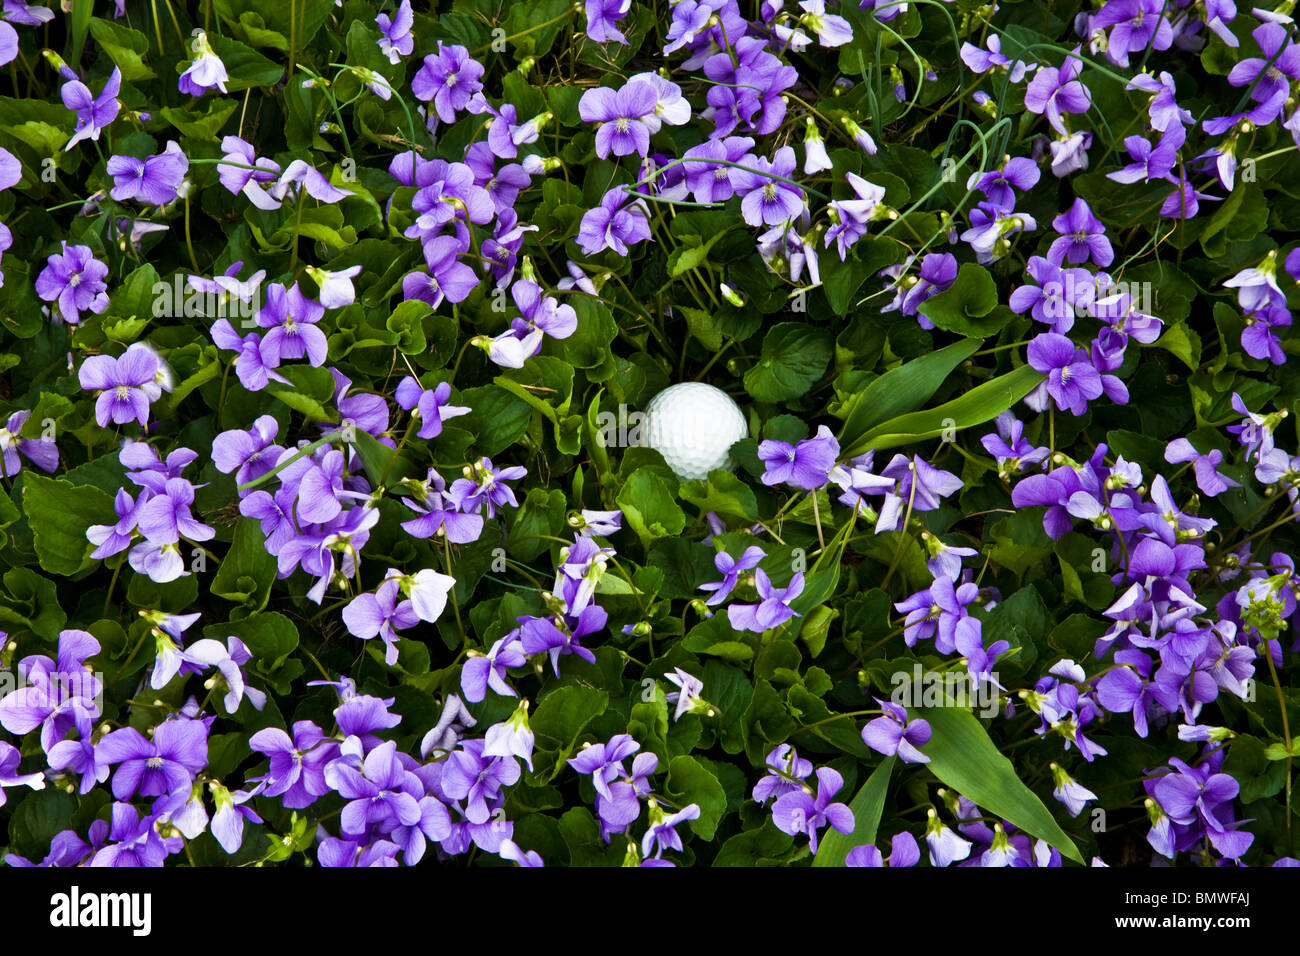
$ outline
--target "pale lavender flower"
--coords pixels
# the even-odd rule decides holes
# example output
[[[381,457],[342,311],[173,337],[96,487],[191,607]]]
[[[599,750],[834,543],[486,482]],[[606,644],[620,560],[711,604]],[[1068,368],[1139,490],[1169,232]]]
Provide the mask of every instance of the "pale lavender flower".
[[[20,454],[45,472],[53,472],[58,468],[59,452],[53,437],[44,437],[37,439],[27,439],[20,437],[23,428],[32,413],[28,410],[13,413],[0,430],[0,457],[3,463],[3,472],[6,477],[15,477],[22,468]]]
[[[397,630],[411,628],[420,621],[409,600],[398,601],[400,586],[395,578],[387,578],[374,593],[366,592],[353,599],[341,612],[350,633],[363,640],[370,640],[377,636],[382,637],[386,648],[385,661],[390,667],[398,662]]]
[[[803,211],[806,200],[802,189],[786,181],[793,176],[797,162],[793,147],[783,145],[775,154],[772,160],[754,156],[748,169],[736,170],[737,175],[733,179],[737,194],[742,196],[741,209],[744,220],[751,226],[773,226],[795,218]]]
[[[648,153],[651,130],[646,119],[654,114],[658,101],[658,92],[654,85],[643,80],[631,80],[616,91],[601,86],[585,92],[579,102],[579,114],[584,121],[600,123],[596,133],[595,147],[597,155],[603,159],[610,155],[623,156],[635,153],[643,157]]]
[[[801,441],[795,445],[775,440],[765,440],[759,444],[757,453],[760,460],[765,463],[766,469],[761,480],[767,486],[784,483],[806,490],[814,490],[825,486],[829,480],[828,474],[835,465],[840,449],[838,442],[825,425],[820,425],[815,437]]]
[[[147,386],[153,385],[158,368],[157,354],[141,343],[133,343],[119,359],[104,355],[97,355],[87,358],[79,370],[79,379],[82,389],[100,391],[95,408],[96,422],[106,428],[110,420],[117,426],[136,419],[142,427],[147,425],[151,400]]]
[[[178,91],[197,97],[201,96],[211,89],[216,88],[223,94],[227,92],[226,83],[229,79],[224,63],[211,47],[203,30],[196,30],[190,48],[196,55],[178,79]]]
[[[45,788],[44,774],[40,772],[21,774],[17,772],[21,756],[17,748],[6,742],[0,742],[0,807],[4,806],[7,800],[4,787],[26,786],[37,791]]]
[[[863,728],[861,734],[863,741],[871,748],[887,756],[897,755],[905,763],[927,763],[931,759],[918,749],[930,740],[931,730],[928,722],[919,718],[909,721],[906,709],[897,704],[875,698],[886,714],[869,722]]]

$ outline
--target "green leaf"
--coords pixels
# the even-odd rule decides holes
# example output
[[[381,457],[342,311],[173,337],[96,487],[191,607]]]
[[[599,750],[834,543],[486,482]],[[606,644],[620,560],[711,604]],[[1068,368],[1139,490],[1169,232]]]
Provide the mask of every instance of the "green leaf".
[[[89,31],[97,43],[120,69],[123,82],[133,83],[154,78],[155,72],[143,62],[142,55],[148,51],[149,44],[145,34],[117,23],[96,17],[90,20]]]
[[[386,330],[399,334],[398,350],[410,354],[422,353],[427,348],[422,325],[424,317],[432,312],[432,308],[427,303],[417,299],[410,299],[399,304],[393,311],[385,323]]]
[[[679,497],[699,507],[701,513],[712,512],[746,522],[752,522],[758,518],[757,500],[752,489],[734,474],[723,470],[715,470],[710,472],[706,481],[696,479],[684,482],[679,489]]]
[[[41,860],[49,852],[51,843],[55,835],[68,828],[71,819],[77,808],[77,799],[60,788],[48,787],[24,797],[13,810],[8,829],[12,841],[11,850],[29,859]]]
[[[1084,860],[1075,845],[1060,828],[1055,819],[1034,793],[1020,780],[1013,765],[995,746],[982,725],[968,710],[951,707],[920,707],[911,709],[913,716],[928,720],[933,736],[923,750],[930,760],[926,767],[944,783],[961,793],[989,813],[1005,819],[1030,835],[1044,840],[1070,859],[1082,864]]]
[[[20,436],[25,439],[34,440],[46,437],[46,426],[55,424],[73,409],[72,403],[62,395],[51,391],[42,391],[34,409],[20,431]],[[55,440],[52,428],[47,440]]]
[[[127,589],[127,601],[135,607],[145,609],[154,609],[168,613],[181,613],[189,610],[197,598],[198,591],[197,576],[193,574],[183,575],[169,582],[155,582],[143,574],[132,574]]]
[[[743,375],[745,388],[756,401],[771,403],[780,403],[805,395],[826,370],[833,353],[833,339],[827,330],[800,323],[779,323],[768,332],[764,339],[759,361]]]
[[[234,92],[256,86],[275,86],[284,74],[284,67],[267,58],[245,44],[212,31],[208,33],[208,42],[224,63],[230,78],[226,83],[228,92]]]
[[[1239,734],[1233,740],[1221,769],[1240,783],[1239,799],[1245,804],[1275,796],[1283,789],[1288,771],[1281,759],[1273,759],[1260,739],[1249,734]]]
[[[608,702],[608,693],[586,683],[562,684],[544,693],[530,719],[530,727],[537,736],[563,746],[571,746],[590,721],[603,712]],[[518,703],[512,699],[506,699],[512,710]],[[555,749],[548,746],[542,749]]]
[[[107,315],[127,317],[151,318],[161,313],[160,293],[165,289],[170,292],[171,284],[162,282],[159,274],[153,265],[146,263],[132,271],[118,287],[113,290]],[[173,305],[173,314],[182,314],[182,304],[178,302]],[[155,303],[159,304],[159,311],[155,310]]]
[[[569,852],[569,861],[571,866],[602,866],[607,865],[605,845],[600,836],[600,828],[591,812],[585,807],[577,806],[569,809],[559,819],[558,828]]]
[[[1163,335],[1155,342],[1156,346],[1166,349],[1178,358],[1193,371],[1199,368],[1201,360],[1202,344],[1200,336],[1185,322],[1179,322],[1169,327]]]
[[[166,396],[166,404],[159,407],[159,418],[169,416],[193,391],[208,382],[216,380],[222,372],[223,366],[215,346],[204,346],[198,369],[175,387],[170,395]]]
[[[596,688],[575,684],[560,687],[542,698],[530,722],[531,729],[542,744],[540,749],[558,751],[555,764],[557,770],[564,766],[564,762],[576,746],[578,736],[589,723],[604,711],[608,703],[608,694]]]
[[[871,429],[889,419],[918,408],[930,398],[954,369],[978,350],[980,342],[973,340],[965,340],[920,357],[882,374],[844,404],[841,413],[845,420],[839,439],[842,447],[854,446]]]
[[[682,244],[669,253],[668,262],[669,277],[674,279],[696,268],[707,259],[708,253],[715,243],[727,233],[719,231],[702,244],[699,236],[680,236]]]
[[[689,332],[707,349],[715,351],[721,348],[724,336],[713,314],[699,309],[680,305],[679,310],[685,318]]]
[[[149,44],[145,34],[117,23],[96,17],[90,20],[89,31],[97,43],[120,69],[123,83],[135,83],[153,78],[156,73],[143,62],[142,55],[148,51]]]
[[[475,448],[481,454],[490,457],[515,442],[524,434],[533,415],[533,408],[526,402],[496,384],[463,390],[455,400],[457,404],[470,407],[471,413],[457,419],[455,425],[476,435]]]
[[[749,867],[776,864],[777,858],[789,851],[793,843],[793,838],[777,829],[769,817],[760,828],[744,832],[730,838],[722,846],[712,865],[716,867]]]
[[[382,484],[388,487],[392,487],[405,478],[417,476],[418,469],[410,459],[380,442],[364,430],[354,428],[354,445],[361,459],[368,478],[375,487]]]
[[[276,612],[265,612],[252,615],[241,620],[215,624],[205,627],[203,636],[217,640],[223,644],[229,636],[239,637],[248,647],[262,672],[268,673],[282,667],[290,653],[297,648],[299,641],[298,630],[289,618]]]
[[[664,791],[681,807],[693,803],[700,807],[699,818],[688,822],[693,832],[704,840],[712,840],[727,804],[726,793],[715,775],[700,760],[684,754],[673,758],[669,766],[669,772]]]
[[[14,568],[5,573],[3,580],[6,594],[0,594],[0,619],[19,626],[25,626],[44,639],[52,643],[58,640],[59,633],[67,622],[67,616],[58,603],[56,587],[53,582],[27,568]]]
[[[1300,756],[1300,753],[1294,752],[1288,750],[1285,743],[1281,741],[1277,741],[1268,745],[1263,749],[1263,753],[1267,760],[1272,761],[1280,761]]]
[[[96,524],[111,524],[116,520],[112,495],[94,486],[75,486],[65,480],[45,478],[26,470],[23,476],[22,501],[34,538],[35,549],[43,570],[66,576],[74,575],[85,566],[92,546],[86,536],[86,528]]]
[[[239,106],[238,102],[215,100],[209,106],[206,114],[197,114],[192,110],[167,107],[160,110],[160,115],[185,136],[196,139],[214,142],[218,140],[217,134]]]
[[[877,831],[893,768],[898,759],[892,755],[875,769],[848,807],[853,813],[855,824],[851,834],[843,834],[833,828],[828,828],[821,841],[812,866],[817,867],[842,867],[848,853],[856,847],[875,844]]]
[[[1006,321],[1006,316],[993,312],[998,303],[997,287],[987,268],[973,263],[963,263],[952,286],[921,303],[917,309],[939,328],[967,336],[980,338],[996,332]]]
[[[635,531],[645,545],[658,538],[680,535],[686,524],[685,514],[677,503],[672,490],[662,477],[649,467],[640,467],[631,473],[616,497],[616,503],[622,509],[630,527]]]
[[[1043,375],[1027,365],[982,384],[951,401],[932,409],[906,414],[885,422],[868,432],[845,452],[841,457],[852,457],[868,450],[890,448],[940,437],[951,430],[961,430],[988,422],[1023,398],[1042,380]]]
[[[71,48],[67,60],[74,64],[80,63],[85,40],[91,19],[92,9],[94,0],[73,0],[69,33]]]
[[[821,258],[821,276],[823,280],[823,290],[832,309],[837,315],[844,316],[848,311],[858,291],[864,282],[884,267],[895,261],[896,247],[892,241],[872,236],[865,236],[856,243],[848,258],[841,263],[838,255],[829,255]]]
[[[294,410],[299,412],[313,422],[334,422],[337,416],[335,412],[327,408],[324,403],[333,397],[333,379],[326,369],[303,365],[291,365],[276,370],[290,381],[289,385],[273,381],[268,384],[265,390]]]
[[[254,612],[264,609],[269,598],[270,589],[276,578],[277,564],[275,557],[267,552],[258,521],[245,517],[237,522],[231,543],[216,572],[211,585],[211,594],[249,607]]]

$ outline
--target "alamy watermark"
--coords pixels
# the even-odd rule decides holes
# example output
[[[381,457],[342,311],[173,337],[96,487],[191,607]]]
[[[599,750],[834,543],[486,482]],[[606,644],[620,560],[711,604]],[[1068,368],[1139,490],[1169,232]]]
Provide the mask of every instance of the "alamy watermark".
[[[155,283],[152,289],[153,302],[152,313],[153,317],[239,319],[245,329],[254,326],[254,317],[261,308],[257,295],[244,297],[220,287],[215,291],[199,288],[185,281],[178,272],[171,282],[161,280]]]
[[[905,707],[972,707],[981,717],[993,717],[1000,710],[1000,696],[994,682],[998,679],[996,673],[989,674],[987,680],[977,681],[967,673],[956,671],[943,672],[925,671],[918,661],[910,671],[895,671],[890,678],[893,689],[890,699],[892,703]]]
[[[47,672],[39,683],[29,680],[19,671],[12,669],[0,669],[0,701],[19,690],[29,687],[36,687],[44,693],[47,704],[57,710],[78,699],[89,702],[89,715],[96,720],[103,712],[104,673],[83,669]]]

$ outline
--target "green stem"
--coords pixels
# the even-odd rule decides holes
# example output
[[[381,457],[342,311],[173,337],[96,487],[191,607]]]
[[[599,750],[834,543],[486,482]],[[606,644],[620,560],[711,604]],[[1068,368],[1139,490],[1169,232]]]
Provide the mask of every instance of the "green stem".
[[[113,592],[121,570],[122,565],[126,561],[122,561],[115,567],[106,596],[102,613],[100,618],[107,618],[111,603]]]
[[[532,26],[518,33],[504,37],[500,42],[508,42],[519,38],[552,25],[571,18],[575,15],[578,8],[571,6],[565,13],[550,20]],[[471,57],[478,57],[492,48],[493,43],[489,43],[471,52]]]
[[[1292,751],[1292,738],[1290,734],[1286,702],[1270,648],[1265,644],[1263,652],[1277,696],[1280,710],[1284,738],[1287,753],[1285,787],[1285,811],[1288,852],[1293,852],[1294,845],[1293,840],[1291,804],[1293,759],[1290,755]]]
[[[184,205],[184,225],[186,244],[187,249],[190,260],[195,273],[201,273],[193,247],[191,233],[191,216],[190,212],[191,204],[190,194],[186,193]]]
[[[463,643],[467,640],[460,613],[454,585],[447,594],[450,598],[457,627]],[[454,577],[450,553],[450,543],[444,534],[443,541],[443,547],[444,565],[448,576]]]

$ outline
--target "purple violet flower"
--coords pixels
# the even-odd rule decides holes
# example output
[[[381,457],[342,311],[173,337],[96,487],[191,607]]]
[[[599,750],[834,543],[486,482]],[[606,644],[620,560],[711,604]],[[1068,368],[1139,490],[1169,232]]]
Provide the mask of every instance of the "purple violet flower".
[[[1085,351],[1077,347],[1067,337],[1054,333],[1042,333],[1033,339],[1028,346],[1028,364],[1048,377],[1039,387],[1054,399],[1059,410],[1068,410],[1075,415],[1084,415],[1088,401],[1100,397],[1103,391],[1101,378]]]
[[[899,705],[876,698],[876,702],[886,711],[885,715],[874,719],[864,726],[861,733],[862,739],[869,747],[887,756],[897,755],[905,763],[927,763],[931,759],[918,749],[931,739],[931,730],[928,722],[919,718],[909,721],[906,709]]]
[[[68,245],[66,241],[61,243],[63,252],[50,255],[45,267],[35,281],[36,294],[45,301],[55,303],[59,317],[71,324],[78,324],[84,311],[100,314],[108,308],[107,284],[103,281],[108,273],[108,266],[96,260],[90,247],[83,245]]]
[[[593,256],[605,249],[612,249],[619,257],[629,256],[629,246],[650,239],[649,216],[644,200],[634,199],[623,187],[614,187],[603,196],[599,206],[587,211],[582,217],[576,241],[586,256]]]
[[[728,606],[728,618],[732,628],[760,633],[780,625],[800,614],[788,605],[803,592],[805,582],[803,572],[797,572],[793,575],[788,586],[782,589],[774,587],[766,574],[760,567],[755,572],[755,586],[761,602],[753,605],[733,604]]]
[[[773,177],[779,177],[788,180],[794,175],[797,160],[792,146],[782,146],[771,160],[761,157],[753,157],[749,168],[735,171],[738,175],[733,178],[737,194],[742,196],[741,209],[744,220],[751,226],[775,226],[797,217],[804,210],[806,199],[801,188]]]
[[[754,569],[766,555],[762,548],[752,545],[737,559],[733,559],[726,551],[717,553],[714,558],[715,568],[724,576],[721,582],[710,582],[700,585],[698,589],[715,592],[704,602],[710,606],[715,606],[723,603],[735,587],[742,572]]]
[[[586,35],[596,43],[616,42],[627,45],[627,38],[617,29],[616,24],[628,14],[631,6],[631,0],[585,0],[585,13],[587,21]]]
[[[821,767],[816,772],[818,784],[816,797],[802,789],[791,791],[778,798],[773,805],[773,821],[779,830],[792,835],[806,834],[810,841],[810,850],[814,855],[817,850],[819,829],[828,824],[841,833],[848,834],[854,830],[854,815],[846,804],[831,801],[843,786],[843,777],[831,767]]]
[[[110,420],[117,426],[136,419],[142,427],[147,426],[151,401],[149,386],[153,385],[159,369],[157,354],[140,342],[131,345],[120,358],[103,355],[90,356],[83,363],[79,371],[79,381],[83,389],[100,391],[95,408],[96,420],[100,427],[107,427]]]
[[[381,32],[381,37],[377,42],[382,53],[387,56],[391,64],[396,65],[413,51],[413,38],[411,32],[414,20],[410,0],[401,0],[399,7],[391,18],[385,13],[378,14],[375,21]]]
[[[483,66],[471,57],[466,47],[458,45],[445,46],[439,39],[437,53],[426,56],[422,66],[411,81],[411,91],[416,98],[425,102],[432,100],[438,118],[445,123],[454,123],[457,112],[465,109],[474,93],[483,89],[480,80],[484,72]]]
[[[120,91],[122,78],[120,70],[116,66],[96,97],[83,82],[74,79],[64,84],[61,89],[61,97],[65,106],[77,114],[76,129],[64,149],[69,150],[80,141],[87,138],[98,141],[100,132],[117,118],[120,107],[117,97]]]
[[[820,425],[816,437],[800,441],[795,445],[775,440],[764,440],[758,445],[758,458],[767,465],[761,481],[767,486],[784,483],[806,490],[814,490],[825,486],[829,480],[828,474],[835,464],[840,451],[840,445],[825,425]]]

